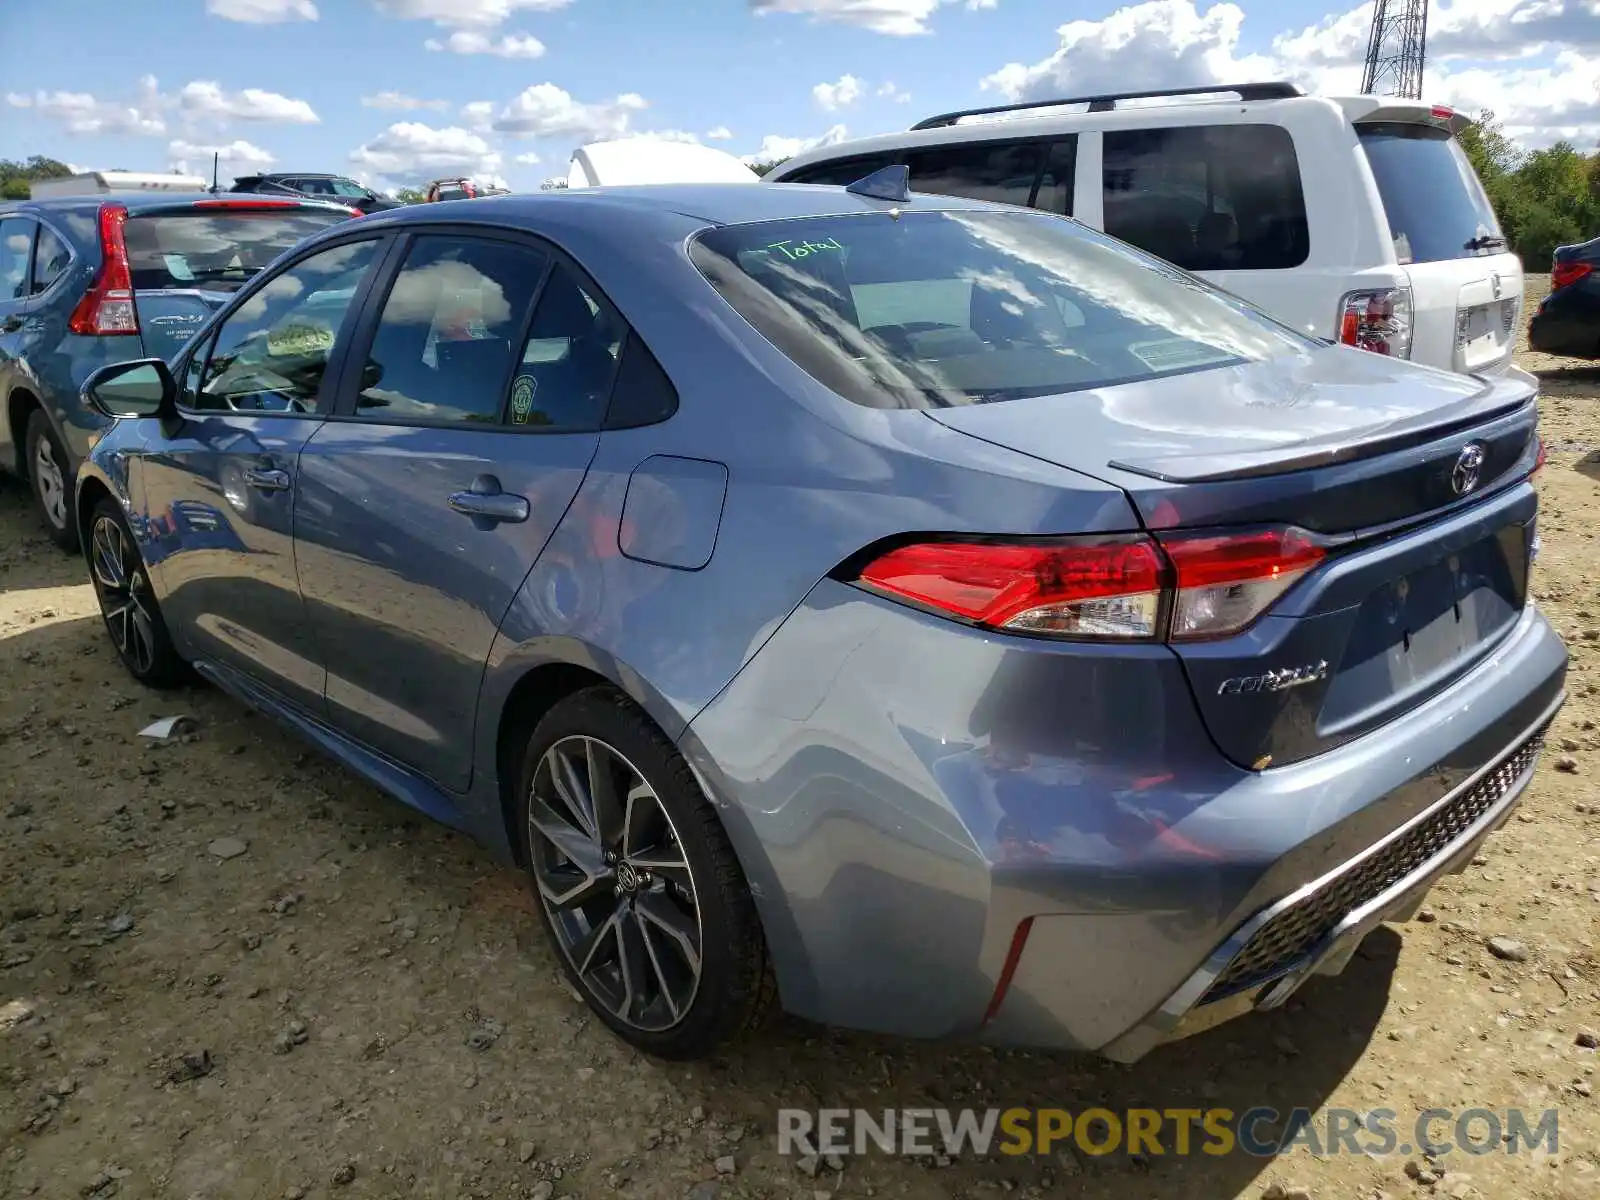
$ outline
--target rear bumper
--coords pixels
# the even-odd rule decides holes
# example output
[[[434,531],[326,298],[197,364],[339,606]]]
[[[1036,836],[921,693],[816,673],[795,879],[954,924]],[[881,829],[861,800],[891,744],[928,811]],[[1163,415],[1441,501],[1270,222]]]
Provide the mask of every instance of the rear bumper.
[[[1529,322],[1529,339],[1531,347],[1539,352],[1568,357],[1600,358],[1600,286],[1590,290],[1578,285],[1553,294],[1543,302]]]
[[[1017,641],[969,630],[824,582],[686,732],[681,743],[718,806],[756,896],[785,1007],[805,1018],[911,1036],[975,1035],[998,1043],[1095,1050],[1129,1060],[1201,1023],[1281,998],[1311,971],[1332,968],[1374,924],[1400,911],[1487,835],[1527,784],[1523,772],[1480,811],[1466,809],[1462,797],[1552,716],[1564,697],[1566,648],[1531,606],[1490,654],[1448,688],[1399,718],[1326,754],[1286,767],[1248,773],[1225,760],[1202,728],[1177,657],[1164,647],[1112,648]],[[1358,874],[1378,881],[1330,905],[1311,939],[1268,980],[1243,979],[1240,992],[1206,995],[1276,913]],[[1361,868],[1404,843],[1409,848],[1399,875]],[[1433,831],[1420,852],[1406,840],[1418,828]],[[1271,997],[1264,985],[1291,978]]]
[[[1459,871],[1509,815],[1532,780],[1545,730],[1566,697],[1559,695],[1520,741],[1498,760],[1485,766],[1430,807],[1358,856],[1262,910],[1235,930],[1200,968],[1153,1014],[1101,1050],[1107,1057],[1130,1063],[1158,1044],[1190,1036],[1250,1011],[1280,1007],[1311,975],[1340,973],[1363,939],[1384,921],[1409,921],[1432,886],[1445,875]]]

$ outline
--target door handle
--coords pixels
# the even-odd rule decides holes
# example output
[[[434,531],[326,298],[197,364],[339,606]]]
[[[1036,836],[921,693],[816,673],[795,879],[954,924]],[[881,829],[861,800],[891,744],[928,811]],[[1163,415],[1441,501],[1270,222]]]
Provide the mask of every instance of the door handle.
[[[498,479],[492,475],[479,475],[468,490],[451,493],[448,498],[448,504],[453,511],[472,519],[475,529],[488,530],[503,522],[521,523],[527,520],[530,514],[530,504],[524,496],[504,492]]]
[[[250,486],[263,491],[280,491],[289,489],[290,481],[288,473],[280,469],[270,468],[247,468],[244,473],[245,482]]]

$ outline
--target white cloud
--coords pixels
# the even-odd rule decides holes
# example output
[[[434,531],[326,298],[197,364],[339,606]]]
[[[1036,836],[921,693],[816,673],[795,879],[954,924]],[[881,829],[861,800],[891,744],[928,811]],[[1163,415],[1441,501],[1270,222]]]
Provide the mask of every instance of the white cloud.
[[[480,133],[489,132],[492,128],[496,107],[493,101],[474,101],[463,105],[460,110],[460,119],[469,128]]]
[[[549,82],[528,87],[501,110],[491,126],[497,131],[528,137],[573,136],[595,139],[620,136],[628,131],[631,115],[648,106],[643,97],[632,93],[620,95],[609,101],[590,104],[578,102],[566,91]]]
[[[1529,57],[1549,48],[1568,48],[1600,53],[1600,5],[1591,0],[1458,0],[1448,4],[1435,2],[1430,8],[1427,33],[1427,51],[1429,65],[1456,58],[1487,60]],[[1283,61],[1311,68],[1358,64],[1364,59],[1371,22],[1370,3],[1324,19],[1315,26],[1274,39],[1273,50]]]
[[[572,0],[374,0],[376,7],[385,15],[401,19],[430,20],[440,25],[459,28],[474,27],[484,28],[497,26],[519,11],[552,11],[566,7]]]
[[[300,20],[313,21],[318,20],[318,10],[312,0],[206,0],[206,11],[211,15],[242,23],[263,24]]]
[[[876,90],[875,95],[880,98],[888,99],[896,103],[902,103],[909,102],[912,98],[909,92],[901,90],[891,81],[887,81]]]
[[[1191,0],[1151,0],[1115,11],[1101,21],[1076,20],[1057,28],[1057,50],[1034,64],[1010,63],[983,79],[983,88],[997,90],[1013,101],[1048,99],[1053,97],[1167,88],[1245,79],[1275,77],[1275,64],[1262,57],[1236,54],[1245,13],[1234,3],[1216,3],[1202,14]]]
[[[705,139],[717,141],[730,140],[734,136],[731,130],[725,125],[719,125],[708,131],[705,135]]]
[[[209,178],[214,154],[220,157],[219,172],[235,176],[261,171],[272,166],[277,160],[271,153],[244,140],[237,140],[223,145],[201,145],[182,139],[175,139],[168,144],[169,167],[179,174],[191,174],[191,164],[196,164],[193,172]]]
[[[396,111],[410,111],[424,109],[443,111],[449,107],[449,102],[444,100],[426,100],[413,97],[398,91],[383,91],[374,95],[361,97],[362,106],[383,110]]]
[[[14,107],[30,109],[41,117],[59,123],[68,134],[87,136],[104,134],[154,136],[165,135],[166,125],[160,113],[161,99],[155,88],[155,79],[147,77],[141,84],[141,97],[133,105],[101,100],[91,94],[65,91],[37,92],[30,96],[12,93],[7,95],[7,103]]]
[[[426,177],[450,174],[477,176],[497,176],[503,159],[483,138],[468,130],[457,127],[434,128],[418,122],[400,122],[393,125],[351,153],[349,161],[380,176],[420,180]]]
[[[913,36],[932,32],[927,22],[937,8],[956,0],[747,0],[749,7],[758,14],[775,13],[806,15],[817,21],[827,21],[853,25],[882,34],[894,36]],[[965,7],[973,11],[995,8],[997,0],[966,0]]]
[[[512,160],[514,163],[522,165],[532,165],[537,164],[543,160],[537,152],[530,151],[515,156]]]
[[[763,140],[757,152],[743,156],[743,161],[752,164],[785,159],[810,149],[834,145],[844,141],[848,138],[848,130],[843,124],[833,126],[822,135],[809,139],[769,134]]]
[[[1371,21],[1371,4],[1365,3],[1306,28],[1281,32],[1271,43],[1271,54],[1241,53],[1242,9],[1226,0],[1203,7],[1203,0],[1147,0],[1117,9],[1099,21],[1075,20],[1058,27],[1055,51],[1032,63],[1012,62],[986,76],[982,86],[1014,100],[1046,100],[1054,97],[1202,85],[1249,79],[1293,78],[1317,94],[1356,94]],[[1600,84],[1595,63],[1600,62],[1600,0],[1458,0],[1433,6],[1428,29],[1429,64],[1424,79],[1424,97],[1472,112],[1492,107],[1513,136],[1537,145],[1565,137],[1586,149],[1600,134]]]
[[[485,54],[508,58],[522,58],[531,59],[541,57],[545,52],[545,45],[532,35],[514,33],[493,37],[473,30],[457,30],[443,40],[431,38],[423,43],[429,51],[446,51],[463,55]]]
[[[862,95],[864,88],[861,80],[848,73],[833,83],[823,82],[814,86],[812,90],[813,98],[818,107],[826,111],[832,111],[852,105]]]
[[[699,144],[701,140],[699,136],[691,132],[673,129],[642,131],[632,136],[660,141],[695,144]]]
[[[185,114],[195,118],[217,120],[237,119],[251,121],[297,124],[319,124],[318,116],[307,102],[260,89],[250,88],[234,93],[227,92],[215,81],[195,81],[187,84],[178,93],[177,104]]]

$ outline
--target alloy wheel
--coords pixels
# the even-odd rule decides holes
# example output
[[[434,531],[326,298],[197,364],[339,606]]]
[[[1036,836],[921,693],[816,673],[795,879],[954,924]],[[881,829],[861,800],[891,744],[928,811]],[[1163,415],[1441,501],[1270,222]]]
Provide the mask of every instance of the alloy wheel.
[[[149,673],[154,664],[156,655],[155,626],[148,580],[142,561],[117,522],[108,516],[99,516],[93,528],[90,559],[93,579],[107,626],[118,649],[139,674]]]
[[[530,839],[536,885],[563,954],[596,1000],[621,1021],[644,1032],[670,1029],[685,1017],[700,987],[702,957],[702,924],[695,883],[673,821],[649,781],[617,750],[597,738],[575,735],[559,739],[542,756],[533,777],[529,807]]]
[[[56,528],[65,528],[67,522],[66,503],[66,486],[64,474],[56,459],[53,446],[49,437],[38,437],[35,451],[33,472],[39,499],[48,519]]]

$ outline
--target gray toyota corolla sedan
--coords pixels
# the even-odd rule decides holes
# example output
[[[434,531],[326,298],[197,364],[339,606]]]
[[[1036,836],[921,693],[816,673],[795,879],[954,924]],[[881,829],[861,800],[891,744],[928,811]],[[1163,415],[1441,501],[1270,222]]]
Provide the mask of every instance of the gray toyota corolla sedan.
[[[604,1022],[637,1047],[666,1056],[703,1055],[776,1002],[807,1019],[905,1034],[1092,1050],[1121,1059],[1245,1010],[1279,1005],[1311,974],[1338,970],[1377,922],[1407,917],[1433,882],[1465,862],[1520,798],[1564,689],[1566,651],[1527,595],[1535,539],[1536,401],[1527,379],[1455,376],[1311,340],[1174,268],[1057,216],[906,193],[894,172],[851,188],[734,185],[571,192],[419,206],[340,225],[302,243],[245,286],[175,360],[108,367],[87,388],[112,425],[79,478],[76,515],[111,637],[133,675],[159,687],[195,672],[281,720],[399,799],[469,833],[528,872],[565,969]]]

